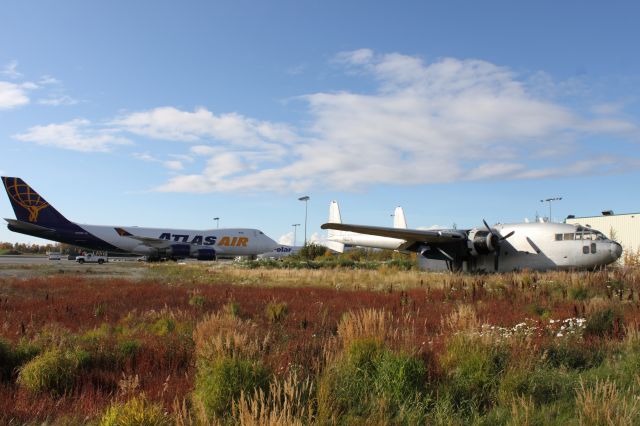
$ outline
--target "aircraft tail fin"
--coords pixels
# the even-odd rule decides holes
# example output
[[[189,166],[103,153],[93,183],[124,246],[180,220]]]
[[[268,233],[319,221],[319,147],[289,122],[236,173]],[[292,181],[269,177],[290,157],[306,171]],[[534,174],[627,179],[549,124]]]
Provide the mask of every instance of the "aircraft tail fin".
[[[399,206],[395,208],[394,215],[394,228],[407,229],[407,224],[406,219],[403,208]]]
[[[35,224],[51,228],[58,226],[63,226],[71,223],[32,188],[20,178],[14,177],[2,177],[4,186],[16,216],[19,221]]]
[[[328,230],[327,240],[326,244],[328,248],[332,250],[340,253],[344,252],[344,244],[338,241],[333,240],[334,238],[338,238],[344,231]],[[342,223],[338,202],[334,200],[330,204],[328,222],[333,223]]]

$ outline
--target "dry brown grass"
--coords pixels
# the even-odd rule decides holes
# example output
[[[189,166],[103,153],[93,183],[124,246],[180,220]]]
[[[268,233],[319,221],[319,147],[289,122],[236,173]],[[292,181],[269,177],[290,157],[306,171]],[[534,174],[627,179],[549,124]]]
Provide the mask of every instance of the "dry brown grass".
[[[232,265],[225,265],[221,267],[217,266],[208,268],[206,281],[212,281],[243,285],[301,287],[314,286],[329,287],[341,290],[387,290],[391,288],[398,290],[428,286],[435,288],[442,288],[442,278],[446,274],[432,273],[420,271],[393,271],[393,273],[387,273],[371,270],[343,269],[245,269],[236,267]]]
[[[629,397],[620,392],[615,383],[607,379],[601,381],[596,380],[595,385],[591,387],[586,386],[581,380],[576,399],[576,409],[580,425],[586,425],[590,426],[597,425],[634,425],[640,413],[640,405],[636,397]]]
[[[473,305],[465,304],[460,304],[447,315],[442,318],[442,327],[443,331],[447,331],[453,333],[471,333],[478,332],[480,329],[482,324],[478,317],[476,310]]]
[[[299,426],[313,424],[314,410],[313,402],[314,386],[310,379],[300,380],[294,372],[282,380],[274,379],[270,384],[268,393],[259,390],[251,396],[242,394],[238,401],[234,403],[233,410],[234,421],[243,426]]]
[[[513,398],[511,405],[511,417],[507,423],[507,426],[530,426],[536,424],[533,418],[535,410],[535,405],[531,395],[527,398],[523,397]]]
[[[415,338],[415,324],[410,314],[395,317],[389,312],[384,310],[372,309],[361,309],[356,311],[349,311],[344,314],[338,325],[337,332],[343,347],[348,347],[356,340],[371,338],[383,341],[393,346],[408,347],[410,342],[413,343]]]
[[[259,340],[257,326],[253,321],[243,320],[226,312],[216,312],[206,316],[197,324],[193,334],[193,338],[195,345],[195,354],[197,358],[210,359],[226,356],[233,357],[240,356],[248,358],[254,358],[258,356],[266,345],[269,338],[268,334]]]

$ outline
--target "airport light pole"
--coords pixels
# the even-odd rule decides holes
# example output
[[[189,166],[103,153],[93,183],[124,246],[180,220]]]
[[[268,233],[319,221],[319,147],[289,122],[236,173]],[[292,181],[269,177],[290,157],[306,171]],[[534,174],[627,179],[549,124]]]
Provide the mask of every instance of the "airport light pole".
[[[554,201],[558,201],[562,200],[562,197],[552,197],[554,198],[549,198],[541,200],[540,201],[541,203],[548,202],[549,206],[549,222],[552,222],[552,208],[551,203]]]
[[[300,201],[304,201],[305,203],[305,213],[304,232],[304,246],[308,245],[307,244],[307,211],[308,202],[310,198],[309,196],[304,196],[297,199]]]
[[[294,229],[294,240],[293,245],[295,248],[296,244],[296,235],[297,227],[301,225],[299,224],[292,224],[292,226]]]
[[[219,220],[220,218],[218,217],[213,218],[214,221],[216,221],[216,228],[219,228]]]

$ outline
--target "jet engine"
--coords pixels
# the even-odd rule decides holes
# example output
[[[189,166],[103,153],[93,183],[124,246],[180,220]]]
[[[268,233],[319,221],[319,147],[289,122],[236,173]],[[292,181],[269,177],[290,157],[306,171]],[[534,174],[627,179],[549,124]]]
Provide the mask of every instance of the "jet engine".
[[[183,258],[191,256],[191,246],[188,244],[175,244],[171,245],[167,251],[167,256],[173,258]]]
[[[215,250],[207,248],[202,248],[204,249],[198,249],[195,254],[196,259],[202,261],[211,261],[216,260],[216,254]]]

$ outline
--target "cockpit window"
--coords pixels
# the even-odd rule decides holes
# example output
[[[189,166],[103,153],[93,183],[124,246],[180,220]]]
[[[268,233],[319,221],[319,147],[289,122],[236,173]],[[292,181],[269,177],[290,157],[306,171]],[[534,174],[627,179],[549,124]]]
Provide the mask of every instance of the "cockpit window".
[[[563,234],[555,234],[555,241],[562,241],[563,237]]]
[[[579,226],[576,229],[576,239],[589,240],[607,240],[607,237],[601,232],[587,227]]]
[[[563,239],[564,240],[574,240],[575,234],[573,233],[565,233]]]

